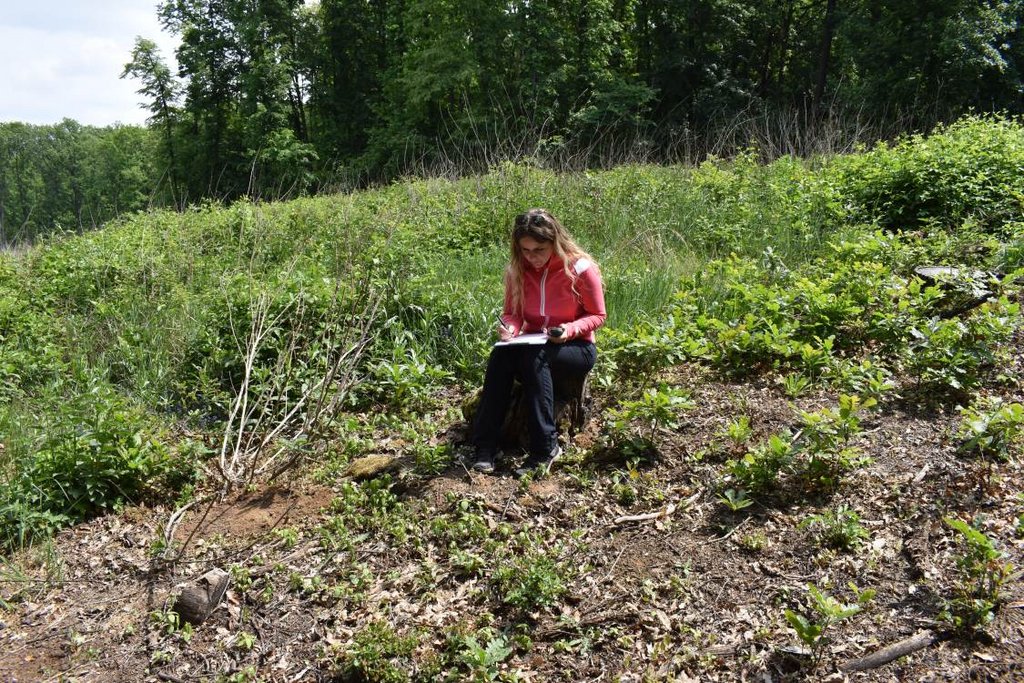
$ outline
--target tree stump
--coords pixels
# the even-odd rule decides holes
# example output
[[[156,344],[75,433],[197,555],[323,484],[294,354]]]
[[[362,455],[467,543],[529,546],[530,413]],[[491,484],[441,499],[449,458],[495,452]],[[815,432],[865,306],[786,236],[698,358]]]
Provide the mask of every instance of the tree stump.
[[[179,616],[182,621],[197,626],[203,622],[217,606],[223,597],[229,584],[229,574],[221,569],[212,569],[184,588],[175,600],[173,609]]]
[[[553,375],[554,395],[554,416],[559,432],[565,434],[570,438],[583,429],[589,416],[592,402],[589,391],[589,373],[584,375]],[[510,402],[510,407],[502,431],[500,442],[506,448],[527,450],[528,446],[527,410],[521,385],[517,382],[514,386]]]

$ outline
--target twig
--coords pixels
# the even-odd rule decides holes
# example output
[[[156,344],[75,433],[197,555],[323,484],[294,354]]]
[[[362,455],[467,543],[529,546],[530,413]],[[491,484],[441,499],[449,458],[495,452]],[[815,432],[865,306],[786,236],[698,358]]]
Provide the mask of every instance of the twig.
[[[625,545],[619,552],[612,564],[609,570],[602,581],[602,582],[607,581],[612,574],[619,560],[624,552],[626,548]]]
[[[748,517],[743,519],[740,523],[733,527],[732,529],[722,536],[713,538],[708,542],[712,543],[724,541],[728,539],[747,522],[750,518]]]
[[[211,494],[207,498],[204,502],[207,504],[200,518],[182,545],[179,551],[172,562],[172,564],[181,559],[191,541],[202,525],[204,523],[216,500],[216,496]],[[170,540],[165,547],[165,553],[169,553],[171,549]],[[177,512],[171,515],[173,520]],[[173,536],[173,527],[170,532]]]
[[[615,519],[613,523],[617,525],[632,522],[636,522],[647,521],[670,516],[676,509],[675,503],[670,503],[665,509],[650,513],[634,515],[621,516]]]
[[[852,672],[870,670],[881,666],[901,657],[929,646],[936,642],[940,638],[933,631],[924,630],[908,638],[883,648],[869,655],[845,662],[838,668],[843,672]]]
[[[515,494],[515,490],[509,495],[509,496],[502,511],[499,521],[499,523],[503,522],[510,506],[514,498]]]

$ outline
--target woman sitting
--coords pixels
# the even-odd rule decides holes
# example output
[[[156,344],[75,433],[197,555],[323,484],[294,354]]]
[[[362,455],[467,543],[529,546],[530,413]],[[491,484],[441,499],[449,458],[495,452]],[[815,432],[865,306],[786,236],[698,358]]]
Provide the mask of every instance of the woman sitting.
[[[500,433],[509,405],[514,380],[518,380],[523,388],[529,428],[529,457],[517,472],[521,475],[539,468],[545,475],[562,451],[557,442],[552,374],[574,373],[583,376],[592,369],[596,359],[595,330],[605,322],[606,315],[600,271],[592,258],[575,243],[560,222],[546,210],[537,208],[517,215],[512,233],[510,262],[505,274],[505,291],[503,312],[499,319],[498,334],[503,343],[527,333],[545,333],[547,343],[496,345],[490,354],[481,398],[473,428],[474,457],[471,468],[486,473],[494,471]]]

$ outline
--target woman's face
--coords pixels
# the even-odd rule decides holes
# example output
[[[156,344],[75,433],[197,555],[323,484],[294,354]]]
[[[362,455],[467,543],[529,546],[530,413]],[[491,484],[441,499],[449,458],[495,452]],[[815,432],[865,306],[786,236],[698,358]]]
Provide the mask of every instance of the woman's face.
[[[537,269],[544,267],[551,257],[553,250],[553,243],[549,241],[540,241],[529,236],[525,236],[519,240],[518,244],[520,253],[530,266]]]

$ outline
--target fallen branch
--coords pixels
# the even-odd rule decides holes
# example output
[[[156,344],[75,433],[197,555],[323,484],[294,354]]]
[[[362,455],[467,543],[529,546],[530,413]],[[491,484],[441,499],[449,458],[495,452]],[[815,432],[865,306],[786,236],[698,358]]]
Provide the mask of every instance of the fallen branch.
[[[727,540],[736,532],[742,527],[743,527],[750,518],[746,517],[739,523],[726,533],[724,535],[710,539],[709,543],[719,542]]]
[[[620,516],[613,521],[615,525],[632,522],[646,521],[670,516],[678,509],[687,510],[700,496],[703,491],[699,491],[677,505],[676,503],[670,503],[665,509],[650,513],[635,515]]]
[[[869,655],[846,662],[839,667],[842,672],[848,672],[865,671],[879,667],[901,657],[915,652],[931,645],[940,638],[933,631],[924,630],[908,638],[883,648]]]
[[[650,513],[636,515],[620,516],[613,521],[616,525],[625,523],[646,521],[670,516],[676,509],[676,505],[671,502],[665,509]]]

